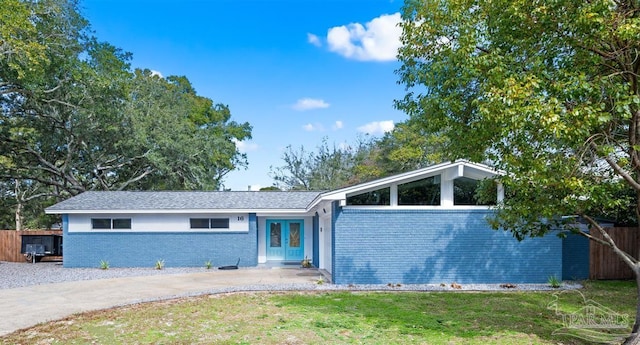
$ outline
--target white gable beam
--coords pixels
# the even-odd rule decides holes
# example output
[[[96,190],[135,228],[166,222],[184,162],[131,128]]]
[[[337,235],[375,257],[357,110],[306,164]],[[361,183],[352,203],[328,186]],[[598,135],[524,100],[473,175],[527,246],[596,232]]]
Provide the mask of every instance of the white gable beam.
[[[397,206],[398,204],[398,185],[396,184],[392,184],[390,187],[390,206]]]
[[[498,183],[497,186],[497,201],[498,203],[502,203],[504,201],[505,193],[504,187],[502,183]]]
[[[444,179],[443,177],[441,180],[441,206],[453,206],[454,204],[454,179],[450,178]]]
[[[463,164],[458,164],[456,165],[451,167],[442,172],[442,180],[453,180],[457,178],[465,176],[464,175],[465,170]]]

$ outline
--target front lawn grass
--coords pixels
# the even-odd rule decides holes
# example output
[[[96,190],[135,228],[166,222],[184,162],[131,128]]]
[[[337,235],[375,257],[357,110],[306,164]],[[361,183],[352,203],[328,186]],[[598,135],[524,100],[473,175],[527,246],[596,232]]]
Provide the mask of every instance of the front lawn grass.
[[[1,344],[328,344],[584,344],[588,343],[577,338],[552,334],[563,326],[562,317],[556,314],[556,308],[549,308],[558,292],[509,292],[301,292],[279,293],[246,293],[215,295],[136,305],[74,316],[63,320],[44,324],[0,338]],[[556,304],[561,312],[574,312],[584,306],[583,296],[629,318],[629,330],[635,314],[636,288],[634,282],[586,282],[583,290],[561,293],[561,303]]]

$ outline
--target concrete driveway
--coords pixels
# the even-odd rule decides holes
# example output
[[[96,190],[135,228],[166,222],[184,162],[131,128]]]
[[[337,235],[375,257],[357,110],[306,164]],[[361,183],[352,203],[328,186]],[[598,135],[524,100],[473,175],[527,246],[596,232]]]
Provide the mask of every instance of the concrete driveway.
[[[275,268],[269,269],[257,268],[223,271],[219,270],[197,273],[131,277],[57,283],[0,290],[0,336],[41,323],[59,319],[78,313],[149,301],[154,301],[179,297],[234,291],[281,290],[312,288],[321,276],[316,270],[289,268]]]

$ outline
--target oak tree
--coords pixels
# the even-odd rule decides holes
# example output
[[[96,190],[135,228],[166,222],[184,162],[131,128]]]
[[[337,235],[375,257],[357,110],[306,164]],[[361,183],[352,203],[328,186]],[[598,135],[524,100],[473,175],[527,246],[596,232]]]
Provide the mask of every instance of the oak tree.
[[[154,75],[148,70],[132,70],[129,64],[132,55],[92,36],[89,24],[81,15],[76,0],[5,0],[0,7],[0,183],[5,191],[1,196],[15,198],[13,202],[0,203],[15,210],[18,227],[21,222],[22,210],[29,210],[30,214],[56,201],[90,190],[171,189],[216,189],[229,171],[247,165],[246,156],[238,150],[236,143],[251,137],[251,125],[232,121],[229,107],[197,94],[187,77],[175,76],[164,78]]]

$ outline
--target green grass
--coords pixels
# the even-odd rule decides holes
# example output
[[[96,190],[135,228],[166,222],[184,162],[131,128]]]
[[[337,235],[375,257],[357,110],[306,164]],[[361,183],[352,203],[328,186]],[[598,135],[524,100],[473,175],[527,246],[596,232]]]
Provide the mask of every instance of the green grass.
[[[63,320],[45,324],[0,338],[1,344],[264,344],[539,344],[583,344],[580,339],[552,334],[562,326],[562,319],[548,306],[557,292],[508,292],[484,293],[472,292],[437,292],[427,293],[379,292],[242,293],[238,294],[216,295],[137,305],[79,315]],[[636,287],[634,282],[587,282],[580,292],[563,293],[559,307],[562,312],[573,312],[583,305],[582,295],[619,313],[629,315],[630,323],[635,312]]]

